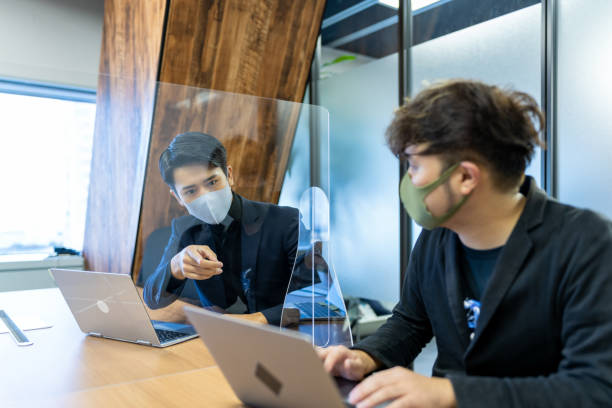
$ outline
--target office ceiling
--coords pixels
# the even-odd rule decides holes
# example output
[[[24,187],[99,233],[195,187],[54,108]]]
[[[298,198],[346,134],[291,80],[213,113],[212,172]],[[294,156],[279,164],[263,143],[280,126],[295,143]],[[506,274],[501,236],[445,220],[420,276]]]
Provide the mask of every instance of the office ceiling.
[[[375,58],[380,58],[399,51],[398,17],[398,9],[385,4],[379,0],[327,0],[321,31],[322,45],[329,47]],[[532,5],[540,3],[540,0],[439,0],[429,6],[413,11],[413,46],[421,43]]]
[[[380,58],[398,51],[398,43],[397,20],[398,10],[377,1],[367,0],[328,0],[324,14],[321,33],[322,37],[322,45],[376,58]]]

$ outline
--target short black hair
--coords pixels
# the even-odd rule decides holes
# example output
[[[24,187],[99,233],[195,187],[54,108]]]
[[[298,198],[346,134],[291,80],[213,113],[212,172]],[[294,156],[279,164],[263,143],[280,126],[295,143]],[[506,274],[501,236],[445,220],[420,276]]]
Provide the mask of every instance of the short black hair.
[[[211,135],[199,132],[186,132],[176,136],[159,158],[159,167],[161,175],[166,184],[174,189],[174,169],[189,165],[196,165],[200,164],[212,168],[221,168],[223,172],[227,175],[227,156],[226,149],[220,141]]]

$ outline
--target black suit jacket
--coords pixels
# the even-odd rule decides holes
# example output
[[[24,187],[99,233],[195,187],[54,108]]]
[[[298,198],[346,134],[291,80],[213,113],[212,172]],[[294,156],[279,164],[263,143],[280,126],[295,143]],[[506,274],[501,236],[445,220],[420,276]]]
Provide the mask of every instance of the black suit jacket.
[[[520,190],[528,198],[524,210],[503,250],[481,299],[481,312],[473,341],[469,338],[465,314],[462,306],[463,294],[459,268],[459,237],[449,229],[440,228],[422,232],[411,256],[401,298],[390,319],[375,334],[356,345],[382,362],[385,366],[408,365],[434,335],[437,344],[438,356],[433,369],[433,375],[448,377],[451,381],[460,407],[596,407],[612,405],[612,242],[612,222],[593,212],[564,205],[548,197],[528,178]]]
[[[262,312],[272,325],[280,322],[282,306],[291,275],[297,249],[299,229],[299,213],[297,209],[289,207],[283,207],[271,204],[251,201],[241,197],[242,201],[241,236],[241,277],[248,287],[246,292],[248,312]],[[144,284],[144,299],[148,306],[153,309],[165,307],[174,301],[180,294],[185,282],[171,290],[167,290],[169,282],[176,279],[171,276],[170,265],[171,259],[186,246],[193,244],[212,246],[213,239],[209,225],[190,215],[186,215],[173,220],[172,225],[172,233],[159,266]],[[209,279],[194,281],[203,306],[215,305],[224,308],[231,306],[226,302],[223,279],[220,274]],[[196,243],[194,236],[200,237]]]

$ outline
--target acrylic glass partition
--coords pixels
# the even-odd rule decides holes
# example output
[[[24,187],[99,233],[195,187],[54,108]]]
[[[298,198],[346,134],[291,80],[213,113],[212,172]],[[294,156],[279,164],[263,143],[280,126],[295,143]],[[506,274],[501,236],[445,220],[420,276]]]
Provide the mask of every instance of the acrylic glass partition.
[[[288,290],[295,266],[306,279],[297,283],[298,289],[326,291],[325,298],[346,316],[341,290],[329,252],[332,236],[325,232],[329,221],[329,118],[326,109],[296,103],[135,79],[102,76],[91,82],[98,83],[95,119],[82,136],[74,137],[80,143],[91,140],[91,161],[86,157],[63,176],[68,178],[90,174],[79,200],[70,204],[79,211],[86,212],[84,246],[89,270],[138,275],[150,317],[155,320],[174,320],[183,309],[179,300],[245,318],[259,318],[261,313],[269,322],[279,329]],[[210,366],[213,362],[198,339],[181,345],[194,356],[188,360],[169,358],[153,348],[101,339],[90,339],[80,329],[59,291],[53,289],[38,297],[15,297],[18,309],[53,324],[52,328],[27,332],[38,350],[54,350],[41,360],[39,353],[15,354],[8,362],[33,367],[57,367],[52,377],[43,369],[34,370],[32,379],[38,387],[27,387],[17,380],[8,383],[15,394],[23,395],[28,407],[62,392],[83,391],[94,387],[148,379]],[[177,135],[186,132],[204,132],[219,140],[226,147],[228,170],[214,173],[216,178],[183,181],[181,185],[211,195],[214,188],[208,185],[232,180],[231,187],[240,197],[240,208],[227,211],[238,215],[230,224],[210,225],[190,213],[184,205],[194,201],[184,188],[173,190],[163,180],[158,165],[160,155]],[[194,257],[209,262],[215,257],[223,262],[223,273],[184,282],[172,277],[168,262],[189,245],[207,245],[211,251],[194,251]],[[333,319],[301,321],[297,320],[283,329],[313,336],[312,344],[351,344],[347,321]],[[73,146],[67,146],[56,156],[49,141],[16,147],[12,153],[18,157],[41,157],[52,154],[56,161],[37,168],[42,181],[66,164],[61,161],[72,154]],[[117,369],[110,370],[99,351],[110,347],[117,351]],[[182,164],[205,173],[215,169],[191,159]],[[22,114],[24,125],[46,119],[30,110],[31,115]],[[63,190],[50,191],[48,195],[54,202],[64,201]],[[82,126],[85,114],[66,122],[66,127]],[[116,296],[104,303],[110,307],[125,299]],[[103,313],[95,299],[87,304]],[[318,188],[310,189],[314,172]],[[342,336],[330,335],[338,325]],[[173,172],[175,188],[181,176]],[[323,341],[312,334],[326,333]],[[281,189],[288,195],[280,200]],[[3,306],[11,311],[9,301]],[[30,217],[42,216],[34,211]],[[222,245],[232,240],[234,245]],[[138,366],[141,370],[126,369]]]
[[[152,309],[165,308],[179,298],[212,310],[255,318],[263,316],[270,324],[312,335],[314,345],[352,344],[347,315],[339,283],[329,257],[329,200],[328,113],[321,107],[292,102],[158,82],[154,90],[154,109],[142,195],[140,232],[143,255],[138,280],[144,287],[144,300]],[[307,141],[304,153],[317,167],[315,172],[310,166],[295,169],[289,159],[294,140]],[[292,179],[301,199],[293,205],[277,205],[286,176]],[[113,132],[134,131],[120,119],[110,123]],[[94,157],[92,174],[101,171],[103,164]],[[309,187],[313,171],[317,174],[318,186]],[[299,294],[309,293],[298,302],[285,300]],[[291,321],[290,314],[302,308],[302,315]],[[122,80],[107,78],[116,87]],[[125,89],[135,86],[125,79]],[[97,128],[99,136],[105,133],[102,128]],[[305,307],[311,308],[307,319]]]
[[[321,347],[340,344],[351,346],[352,340],[350,324],[338,278],[333,267],[330,256],[330,210],[329,201],[323,189],[316,186],[308,189],[302,194],[299,207],[300,215],[298,251],[293,272],[283,307],[282,316],[282,327],[299,331],[310,335],[314,345]]]

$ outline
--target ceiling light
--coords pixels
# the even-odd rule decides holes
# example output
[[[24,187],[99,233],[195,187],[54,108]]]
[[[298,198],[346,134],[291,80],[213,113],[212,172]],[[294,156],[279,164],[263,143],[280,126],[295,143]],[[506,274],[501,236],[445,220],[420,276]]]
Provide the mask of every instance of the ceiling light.
[[[421,9],[438,2],[439,0],[413,0],[411,1],[411,5],[412,11],[413,11]],[[379,0],[380,3],[397,9],[399,8],[399,1],[401,0]]]

